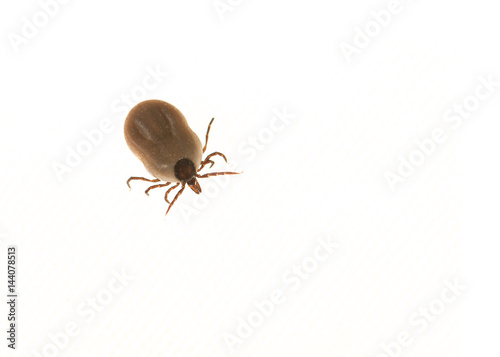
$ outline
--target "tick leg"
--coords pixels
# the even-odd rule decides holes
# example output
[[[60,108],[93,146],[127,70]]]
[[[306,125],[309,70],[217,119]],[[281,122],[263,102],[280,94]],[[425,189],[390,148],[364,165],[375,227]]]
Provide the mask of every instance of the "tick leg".
[[[165,214],[165,216],[167,215],[171,208],[178,198],[181,195],[185,188],[186,184],[184,183],[183,182],[182,187],[176,195],[173,200],[170,204]]]
[[[141,177],[131,177],[127,180],[127,184],[129,188],[131,188],[130,183],[130,181],[135,180],[139,180],[151,182],[158,182],[161,180],[157,179],[149,179]]]
[[[206,161],[202,162],[200,168],[199,167],[198,172],[202,170],[206,165],[210,163],[210,168],[213,167],[214,163],[212,160],[204,160]]]
[[[214,156],[220,156],[224,159],[226,163],[228,162],[226,156],[223,154],[219,152],[214,152],[206,157],[204,161],[202,162],[200,167],[198,170],[198,172],[202,170],[208,163],[212,163],[211,164],[210,168],[213,167],[214,163],[212,160],[209,160]]]
[[[204,147],[203,148],[203,154],[206,150],[206,149],[208,142],[209,133],[211,128],[211,126],[214,120],[214,118],[212,118],[209,124],[206,135],[206,142]]]
[[[163,187],[167,186],[171,184],[171,182],[167,182],[167,183],[150,186],[145,192],[147,196],[148,195],[149,197],[149,191],[156,188]]]
[[[225,155],[219,152],[215,152],[211,154],[206,157],[205,161],[209,160],[211,157],[215,156],[219,156],[223,157],[223,158],[227,164],[227,159]]]
[[[235,172],[213,172],[215,173],[210,173],[202,175],[197,175],[198,178],[205,178],[213,176],[226,175],[234,175],[243,173],[244,172],[239,173]]]
[[[177,184],[168,189],[165,194],[165,201],[170,204],[170,201],[168,199],[168,195],[169,193],[180,185],[180,183],[177,183]]]

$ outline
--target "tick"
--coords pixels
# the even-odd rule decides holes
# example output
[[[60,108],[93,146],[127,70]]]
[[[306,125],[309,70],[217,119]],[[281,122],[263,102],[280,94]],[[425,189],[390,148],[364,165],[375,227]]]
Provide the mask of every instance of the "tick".
[[[207,147],[210,129],[214,119],[210,121],[206,135],[205,144],[203,148],[199,138],[190,128],[185,117],[175,106],[160,100],[146,100],[133,107],[126,118],[124,126],[124,135],[128,146],[133,153],[144,165],[146,169],[155,179],[150,179],[142,177],[131,177],[126,181],[129,188],[131,180],[139,180],[151,182],[163,182],[149,187],[145,192],[149,197],[149,191],[156,188],[170,186],[165,194],[165,200],[169,205],[165,214],[166,216],[187,185],[198,195],[202,192],[198,179],[221,175],[234,175],[240,173],[234,172],[214,172],[201,175],[199,173],[206,165],[210,164],[210,168],[214,165],[213,156],[221,156],[227,164],[227,157],[219,152],[214,152],[202,159]],[[168,198],[169,193],[181,186],[171,203]]]

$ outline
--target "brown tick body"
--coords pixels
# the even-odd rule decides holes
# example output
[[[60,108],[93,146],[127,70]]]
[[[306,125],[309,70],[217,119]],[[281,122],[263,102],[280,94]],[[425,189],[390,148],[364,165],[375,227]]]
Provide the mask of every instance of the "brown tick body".
[[[149,179],[141,177],[130,177],[127,182],[129,189],[131,180],[141,180],[151,182],[166,181],[164,183],[151,186],[145,192],[149,195],[149,190],[160,187],[166,187],[174,183],[176,183],[166,191],[165,199],[169,206],[165,215],[167,214],[175,202],[185,189],[186,184],[197,194],[203,192],[197,179],[213,176],[240,174],[235,172],[217,172],[200,175],[199,172],[209,163],[211,168],[215,163],[210,159],[215,156],[220,156],[227,162],[226,156],[219,152],[215,152],[209,155],[203,160],[202,158],[207,146],[210,129],[214,119],[212,119],[207,129],[205,146],[203,148],[199,138],[189,127],[186,119],[178,109],[169,103],[158,100],[147,100],[136,105],[129,113],[125,121],[124,130],[125,139],[130,149],[142,162],[147,170],[155,179]],[[180,185],[181,187],[170,204],[168,194]]]

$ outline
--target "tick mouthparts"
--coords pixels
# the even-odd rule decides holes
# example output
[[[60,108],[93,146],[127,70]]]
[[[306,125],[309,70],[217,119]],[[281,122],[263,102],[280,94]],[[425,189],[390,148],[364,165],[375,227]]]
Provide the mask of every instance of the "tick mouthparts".
[[[193,179],[192,179],[188,182],[187,183],[192,190],[197,194],[200,194],[202,191],[201,187],[198,182],[195,176]]]

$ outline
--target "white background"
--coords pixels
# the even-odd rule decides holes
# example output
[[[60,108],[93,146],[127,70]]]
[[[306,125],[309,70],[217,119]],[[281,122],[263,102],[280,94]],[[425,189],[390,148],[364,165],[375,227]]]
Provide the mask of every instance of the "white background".
[[[0,13],[2,30],[0,79],[1,217],[1,266],[6,267],[6,245],[18,245],[19,332],[16,353],[6,348],[7,305],[0,307],[1,355],[42,356],[226,356],[232,354],[226,340],[255,309],[253,302],[269,299],[275,289],[282,291],[286,300],[234,347],[234,356],[385,356],[382,344],[392,346],[394,356],[457,356],[498,355],[499,318],[498,259],[498,170],[500,86],[457,128],[444,119],[446,112],[473,95],[482,78],[500,81],[500,62],[498,9],[492,1],[402,1],[382,27],[373,23],[374,16],[392,8],[388,1],[220,1],[230,8],[216,10],[212,1],[73,1],[50,8],[45,22],[39,1],[3,2]],[[204,180],[202,197],[187,189],[166,218],[163,188],[144,196],[147,182],[133,182],[130,192],[125,183],[129,176],[149,176],[140,162],[129,150],[123,138],[123,123],[130,106],[122,103],[126,95],[135,103],[143,99],[161,99],[178,106],[202,141],[210,118],[215,117],[207,152],[221,151],[245,173],[225,180]],[[330,235],[340,246],[293,292],[283,278],[293,266],[310,261],[320,235]],[[444,129],[446,138],[392,191],[385,176],[389,171],[397,175],[401,156],[406,159],[437,128]],[[410,318],[432,304],[445,309],[422,329],[411,325]],[[456,280],[467,288],[450,303],[436,302],[446,284]],[[352,45],[368,25],[370,37],[348,60],[341,46]],[[89,150],[84,132],[97,130],[103,122],[112,126]],[[86,147],[91,153],[68,166],[68,151]],[[291,121],[277,129],[276,113],[286,110]],[[404,330],[412,341],[408,346],[394,347]],[[123,270],[134,278],[122,284],[112,279]],[[155,82],[147,76],[152,68],[168,74]],[[76,336],[62,335],[68,325],[78,326]],[[88,299],[97,299],[98,309],[91,317]],[[58,176],[54,165],[66,165],[69,170]],[[2,268],[1,291],[6,291],[6,271]],[[149,78],[151,91],[138,88]],[[220,158],[213,170],[225,170]],[[120,292],[109,293],[109,282]],[[251,138],[256,137],[258,149],[252,147]]]

